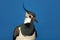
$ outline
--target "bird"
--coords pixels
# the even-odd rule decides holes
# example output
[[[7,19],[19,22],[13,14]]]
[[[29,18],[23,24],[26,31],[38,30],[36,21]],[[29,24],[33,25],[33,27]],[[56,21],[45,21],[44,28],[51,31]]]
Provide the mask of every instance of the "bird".
[[[26,11],[25,16],[24,22],[16,27],[13,32],[13,40],[35,40],[37,37],[37,32],[34,25],[34,21],[35,22],[39,23],[38,22],[36,18],[36,14],[35,13],[28,10],[23,6],[24,10]]]

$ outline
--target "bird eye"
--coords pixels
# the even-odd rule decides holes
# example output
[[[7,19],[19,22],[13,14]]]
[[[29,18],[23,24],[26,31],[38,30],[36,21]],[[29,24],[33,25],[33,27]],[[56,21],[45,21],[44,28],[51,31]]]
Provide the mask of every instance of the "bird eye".
[[[32,17],[30,16],[29,16],[30,18]]]

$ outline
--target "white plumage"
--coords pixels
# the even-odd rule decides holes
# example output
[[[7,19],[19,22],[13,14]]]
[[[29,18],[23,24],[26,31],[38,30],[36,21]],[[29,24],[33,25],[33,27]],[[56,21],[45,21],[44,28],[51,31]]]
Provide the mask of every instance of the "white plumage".
[[[25,18],[24,23],[24,24],[32,22],[31,21],[31,19],[29,18]]]

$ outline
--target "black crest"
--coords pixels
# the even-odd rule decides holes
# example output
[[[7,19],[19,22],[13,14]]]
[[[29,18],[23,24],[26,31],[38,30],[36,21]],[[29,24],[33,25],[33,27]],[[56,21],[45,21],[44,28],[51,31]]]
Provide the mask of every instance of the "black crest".
[[[24,7],[24,3],[23,6],[23,7],[25,11],[29,14],[31,14],[34,18],[36,16],[34,12],[28,10]]]

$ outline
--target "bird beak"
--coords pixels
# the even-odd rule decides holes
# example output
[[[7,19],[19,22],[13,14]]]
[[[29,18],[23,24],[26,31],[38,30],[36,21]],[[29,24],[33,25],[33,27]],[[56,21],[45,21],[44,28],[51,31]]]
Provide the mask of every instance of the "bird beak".
[[[37,23],[38,23],[37,19],[35,17],[34,21]]]

